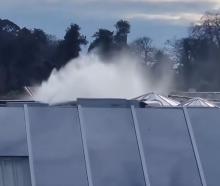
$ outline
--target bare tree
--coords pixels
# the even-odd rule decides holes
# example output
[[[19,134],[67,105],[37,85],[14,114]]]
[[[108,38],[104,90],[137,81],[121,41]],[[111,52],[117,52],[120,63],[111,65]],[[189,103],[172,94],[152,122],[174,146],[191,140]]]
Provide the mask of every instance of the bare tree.
[[[130,46],[132,51],[138,56],[139,56],[144,59],[145,63],[146,63],[152,59],[152,51],[153,53],[152,40],[148,37],[143,37],[141,38],[140,38],[136,40],[132,43],[131,44]]]
[[[201,18],[200,22],[191,28],[191,35],[193,38],[200,39],[204,39],[208,40],[212,42],[220,48],[220,12],[218,13],[209,13],[211,12],[207,13]]]

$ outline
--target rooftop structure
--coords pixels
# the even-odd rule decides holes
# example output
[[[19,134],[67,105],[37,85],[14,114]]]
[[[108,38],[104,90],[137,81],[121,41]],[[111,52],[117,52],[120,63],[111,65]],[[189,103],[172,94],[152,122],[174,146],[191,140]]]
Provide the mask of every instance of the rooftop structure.
[[[209,101],[206,100],[198,97],[199,98],[194,98],[190,99],[182,104],[184,105],[182,106],[191,107],[216,107],[214,104]]]
[[[205,100],[210,102],[215,105],[220,106],[220,92],[172,92],[170,93],[169,93],[168,97],[172,99],[174,99],[182,103],[183,104],[185,102],[189,101],[190,99],[197,98],[201,98]]]
[[[153,92],[149,93],[143,95],[133,99],[146,103],[148,105],[152,105],[154,104],[160,106],[177,106],[181,103],[175,100],[164,96],[159,94],[157,94]]]

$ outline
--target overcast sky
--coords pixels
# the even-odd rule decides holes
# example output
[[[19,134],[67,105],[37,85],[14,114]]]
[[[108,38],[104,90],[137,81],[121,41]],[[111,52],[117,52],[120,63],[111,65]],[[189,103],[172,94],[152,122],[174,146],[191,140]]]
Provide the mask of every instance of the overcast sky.
[[[220,8],[220,0],[0,0],[0,18],[5,19],[10,19],[22,27],[35,28],[40,28],[44,30],[48,33],[52,34],[59,38],[62,38],[65,32],[66,27],[71,23],[75,23],[79,24],[84,34],[87,35],[88,40],[91,40],[91,37],[98,28],[105,28],[113,30],[113,25],[120,19],[125,19],[131,22],[131,33],[128,40],[131,41],[138,37],[144,36],[148,36],[152,38],[156,46],[162,46],[163,42],[169,39],[182,37],[187,34],[187,28],[194,22],[198,21],[203,13],[207,11],[218,11]]]

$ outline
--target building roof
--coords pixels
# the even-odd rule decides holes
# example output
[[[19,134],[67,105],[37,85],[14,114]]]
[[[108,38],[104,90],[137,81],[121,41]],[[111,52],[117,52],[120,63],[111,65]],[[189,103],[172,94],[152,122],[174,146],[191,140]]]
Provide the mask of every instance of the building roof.
[[[147,104],[152,105],[153,102],[158,103],[158,106],[177,106],[181,103],[175,100],[164,96],[159,94],[157,94],[153,92],[150,93],[146,94],[145,94],[134,99],[142,102],[143,102]]]
[[[5,101],[6,106],[0,106],[0,156],[7,157],[15,157],[19,156],[28,157],[30,165],[32,184],[43,185],[69,185],[86,186],[90,185],[99,186],[123,186],[121,185],[132,186],[136,185],[141,186],[151,185],[176,186],[182,185],[191,186],[211,185],[214,186],[219,186],[220,158],[219,143],[220,137],[219,133],[220,129],[220,108],[200,107],[193,108],[177,107],[152,107],[142,108],[137,106],[141,101],[136,100],[114,99],[79,99],[74,102],[70,102],[52,106],[32,101]]]
[[[187,101],[183,103],[183,106],[192,107],[216,107],[216,105],[209,101],[198,97],[196,98],[194,98]]]

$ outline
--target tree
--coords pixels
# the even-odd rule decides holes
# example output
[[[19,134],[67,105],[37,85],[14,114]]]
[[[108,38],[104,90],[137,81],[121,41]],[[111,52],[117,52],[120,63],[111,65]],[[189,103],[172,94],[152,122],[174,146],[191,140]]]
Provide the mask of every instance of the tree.
[[[48,36],[44,31],[39,29],[35,29],[31,30],[26,28],[21,28],[12,22],[8,20],[0,20],[0,72],[0,86],[1,84],[0,92],[2,93],[13,90],[17,90],[21,89],[25,86],[40,82],[48,77],[52,69],[51,62],[50,63],[51,58],[50,53],[52,47],[51,42]]]
[[[152,60],[152,51],[153,53],[152,40],[148,37],[143,37],[141,38],[140,38],[131,43],[130,46],[131,52],[132,52],[137,56],[141,57],[145,63],[146,63]]]
[[[99,29],[93,36],[94,39],[90,45],[88,49],[88,52],[94,51],[95,50],[100,56],[105,58],[107,59],[111,57],[122,50],[123,49],[128,49],[127,40],[127,36],[129,32],[130,34],[130,26],[129,22],[122,20],[120,20],[115,24],[116,32],[111,31],[106,29]]]
[[[6,19],[4,20],[0,19],[0,31],[6,31],[4,32],[16,34],[20,29],[20,27],[14,23]]]
[[[90,45],[88,51],[90,52],[95,49],[97,50],[98,54],[99,54],[103,57],[109,57],[114,47],[113,38],[113,32],[110,31],[106,29],[98,29],[100,30],[93,35],[94,39],[94,40]]]
[[[53,68],[59,68],[67,63],[71,59],[79,56],[79,52],[81,51],[81,46],[87,43],[85,36],[81,35],[79,26],[75,24],[71,24],[67,29],[65,34],[64,39],[59,41],[45,33],[42,29],[33,29],[21,28],[14,23],[8,20],[0,20],[0,87],[0,93],[4,93],[8,91],[21,89],[25,86],[30,86],[36,83],[39,83],[43,80],[47,79],[51,72]]]
[[[76,24],[71,24],[67,29],[63,40],[59,41],[59,42],[55,56],[56,66],[58,69],[64,65],[70,60],[75,58],[78,57],[81,50],[81,46],[84,45],[88,44],[87,43],[86,37],[80,33],[80,27]]]
[[[185,89],[191,88],[195,88],[201,91],[213,91],[220,90],[219,82],[220,78],[219,72],[220,66],[219,58],[220,60],[220,14],[216,14],[206,13],[201,19],[200,23],[193,26],[190,30],[190,35],[186,38],[179,40],[179,46],[181,68],[181,72],[184,78],[185,84]]]
[[[10,89],[10,83],[11,83],[9,79],[11,77],[10,70],[10,65],[13,61],[15,58],[16,52],[16,48],[15,43],[17,34],[20,30],[20,27],[8,20],[1,20],[0,18],[0,72],[1,70],[0,77],[0,84],[1,88],[0,89],[0,93],[5,92]]]
[[[194,38],[201,40],[208,40],[208,41],[213,43],[218,47],[220,47],[220,13],[212,13],[208,12],[201,18],[200,22],[191,28],[191,36]]]
[[[115,25],[116,31],[115,37],[114,35],[114,40],[116,44],[116,46],[120,49],[121,49],[127,46],[127,36],[130,32],[130,26],[129,22],[124,20],[122,20],[118,21]]]
[[[43,30],[37,29],[30,30],[26,28],[23,28],[18,32],[14,46],[16,46],[16,52],[13,60],[10,64],[10,70],[11,78],[11,89],[18,89],[24,86],[31,85],[35,83],[39,83],[40,82],[48,77],[53,67],[49,67],[48,65],[50,58],[47,52],[51,46],[49,44],[49,40],[47,35]]]

